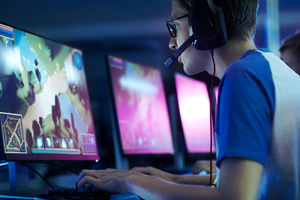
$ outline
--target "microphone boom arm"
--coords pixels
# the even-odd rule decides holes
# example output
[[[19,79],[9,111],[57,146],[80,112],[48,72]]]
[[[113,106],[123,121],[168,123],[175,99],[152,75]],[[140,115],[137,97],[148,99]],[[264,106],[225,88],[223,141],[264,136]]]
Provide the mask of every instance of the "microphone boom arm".
[[[188,47],[195,41],[196,37],[197,34],[191,34],[193,35],[189,37],[176,51],[172,56],[171,56],[164,62],[165,66],[169,68],[173,63],[176,58]]]

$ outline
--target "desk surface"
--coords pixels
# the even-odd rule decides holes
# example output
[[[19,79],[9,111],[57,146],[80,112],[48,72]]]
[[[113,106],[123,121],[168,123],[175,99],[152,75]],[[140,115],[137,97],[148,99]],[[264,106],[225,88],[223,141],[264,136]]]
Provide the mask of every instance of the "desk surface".
[[[130,193],[125,193],[127,194],[117,194],[111,195],[109,196],[110,200],[140,200],[140,198],[134,194]],[[43,200],[43,198],[31,197],[20,196],[4,195],[0,195],[0,200],[2,199],[11,200],[19,199],[26,200]]]
[[[0,200],[5,199],[11,200],[14,199],[33,200],[37,200],[41,198],[36,198],[34,197],[40,194],[47,194],[50,188],[44,181],[44,180],[37,176],[29,179],[28,185],[27,185],[23,187],[17,187],[17,191],[11,191],[10,188],[10,184],[8,178],[1,175],[6,175],[3,170],[2,172],[3,172],[0,176],[1,177],[0,184]],[[77,175],[73,174],[66,174],[64,175],[48,177],[47,180],[52,183],[55,187],[56,188],[71,188],[75,187],[75,183],[77,178]],[[139,200],[141,199],[137,196],[133,194],[129,193],[125,194],[119,194],[111,195],[109,196],[111,200]],[[17,181],[20,182],[19,178]]]

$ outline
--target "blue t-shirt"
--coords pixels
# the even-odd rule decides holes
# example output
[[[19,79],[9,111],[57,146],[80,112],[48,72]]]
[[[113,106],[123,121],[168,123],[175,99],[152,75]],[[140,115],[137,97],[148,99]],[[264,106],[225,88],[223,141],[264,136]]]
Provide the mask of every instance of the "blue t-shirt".
[[[217,165],[226,157],[238,157],[250,159],[258,162],[264,165],[264,170],[258,199],[299,199],[299,175],[300,135],[300,100],[300,77],[282,61],[267,49],[257,49],[246,52],[241,59],[231,64],[226,70],[219,84],[219,94],[216,119]]]

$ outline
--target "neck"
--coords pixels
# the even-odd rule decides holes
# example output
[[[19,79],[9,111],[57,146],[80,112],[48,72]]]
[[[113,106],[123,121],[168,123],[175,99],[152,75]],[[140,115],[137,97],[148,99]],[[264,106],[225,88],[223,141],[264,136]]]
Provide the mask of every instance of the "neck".
[[[234,62],[240,59],[247,51],[252,49],[256,49],[253,39],[249,39],[245,41],[240,41],[228,40],[226,44],[224,46],[214,50],[215,59],[216,65],[216,77],[220,78],[221,79],[227,67]]]

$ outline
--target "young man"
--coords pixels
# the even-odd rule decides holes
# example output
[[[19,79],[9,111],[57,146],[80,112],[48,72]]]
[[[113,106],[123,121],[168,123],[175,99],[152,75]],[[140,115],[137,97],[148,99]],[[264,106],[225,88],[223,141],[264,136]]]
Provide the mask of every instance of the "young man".
[[[201,72],[205,70],[211,74],[214,73],[213,59],[215,63],[215,75],[220,78],[219,93],[216,121],[216,139],[218,148],[217,152],[218,180],[217,187],[194,184],[208,181],[201,180],[204,176],[198,176],[182,184],[175,180],[170,180],[168,176],[152,168],[144,168],[128,171],[120,171],[111,169],[105,170],[83,170],[79,176],[76,185],[80,190],[85,184],[110,192],[122,193],[131,192],[136,194],[145,199],[169,199],[173,200],[180,199],[228,199],[232,200],[239,199],[299,199],[299,157],[300,149],[299,145],[300,119],[298,112],[300,108],[300,78],[283,62],[266,49],[257,49],[253,41],[253,35],[255,31],[257,4],[257,0],[214,0],[215,4],[221,7],[224,12],[228,36],[228,40],[224,46],[214,49],[214,58],[209,50],[197,50],[191,45],[178,57],[178,61],[183,64],[184,71],[190,75]],[[172,37],[169,44],[171,49],[176,50],[189,38],[189,21],[187,15],[191,9],[191,0],[173,0],[171,17],[174,24],[169,29]]]
[[[286,39],[283,43],[279,50],[280,51],[282,60],[292,69],[299,75],[300,75],[300,32],[297,32],[296,34]]]

